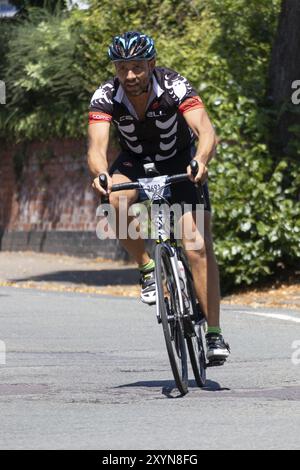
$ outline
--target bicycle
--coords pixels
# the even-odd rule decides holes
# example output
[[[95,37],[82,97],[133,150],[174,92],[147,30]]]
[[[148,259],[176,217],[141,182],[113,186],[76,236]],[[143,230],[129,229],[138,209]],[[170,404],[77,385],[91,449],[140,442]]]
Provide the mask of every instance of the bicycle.
[[[139,179],[135,182],[112,185],[111,192],[136,189],[144,192],[152,204],[159,204],[159,212],[155,222],[158,229],[158,239],[156,240],[155,255],[156,301],[156,314],[158,323],[162,324],[167,351],[176,386],[182,395],[188,394],[188,373],[187,350],[188,350],[193,372],[197,385],[202,388],[206,383],[206,368],[209,366],[206,359],[205,338],[206,319],[201,310],[195,291],[192,273],[189,267],[188,262],[183,250],[179,245],[174,235],[174,216],[170,221],[170,236],[166,240],[164,228],[165,223],[164,216],[161,206],[162,202],[171,204],[163,193],[170,185],[189,180],[187,173],[170,176],[158,176],[152,163],[145,165],[147,178]],[[198,172],[198,164],[196,160],[191,160],[191,170],[194,177]],[[99,179],[102,187],[107,190],[107,180],[106,175],[100,175]],[[202,187],[195,184],[200,203]],[[109,198],[105,197],[103,202],[107,202]]]

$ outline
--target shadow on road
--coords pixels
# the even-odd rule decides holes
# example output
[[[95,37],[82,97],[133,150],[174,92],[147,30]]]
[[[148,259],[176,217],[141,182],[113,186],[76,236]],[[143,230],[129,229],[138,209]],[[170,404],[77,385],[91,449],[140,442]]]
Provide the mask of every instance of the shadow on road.
[[[65,271],[61,271],[22,278],[10,279],[13,282],[24,282],[28,281],[43,282],[56,282],[82,284],[93,286],[120,285],[133,285],[138,284],[139,278],[138,271],[134,267],[129,269],[114,269],[83,271],[79,270]]]
[[[183,397],[178,391],[175,385],[174,381],[142,381],[129,384],[119,385],[121,386],[113,387],[116,389],[123,388],[127,388],[134,387],[132,388],[141,387],[158,388],[162,387],[162,394],[171,399],[179,398]],[[230,389],[221,387],[219,383],[212,381],[208,380],[205,387],[200,390],[207,392],[215,392],[230,391]],[[193,388],[198,389],[199,388],[195,381],[191,380],[189,383],[189,389]]]

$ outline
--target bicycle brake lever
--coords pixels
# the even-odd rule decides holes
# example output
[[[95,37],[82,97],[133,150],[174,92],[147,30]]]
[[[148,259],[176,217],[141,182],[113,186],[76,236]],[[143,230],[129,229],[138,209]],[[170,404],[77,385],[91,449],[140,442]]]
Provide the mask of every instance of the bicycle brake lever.
[[[190,163],[192,175],[193,175],[195,178],[198,172],[199,168],[198,162],[196,160],[192,160]]]
[[[201,182],[197,183],[196,181],[194,184],[199,202],[200,204],[204,203],[204,197],[203,190]],[[195,178],[199,170],[199,165],[197,160],[192,160],[190,163],[192,175],[193,175]]]
[[[99,177],[99,182],[101,187],[107,191],[108,183],[107,179],[107,175],[105,174],[101,174]],[[101,202],[104,203],[108,203],[109,201],[109,197],[106,193],[106,195],[101,195]]]

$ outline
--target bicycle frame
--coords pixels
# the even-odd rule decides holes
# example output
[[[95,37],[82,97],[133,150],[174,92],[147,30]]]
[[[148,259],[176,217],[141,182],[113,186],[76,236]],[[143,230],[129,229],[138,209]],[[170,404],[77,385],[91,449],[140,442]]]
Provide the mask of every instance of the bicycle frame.
[[[165,245],[170,253],[170,258],[177,289],[179,301],[179,314],[183,317],[185,313],[185,309],[182,294],[180,281],[177,251],[177,242],[174,236],[174,219],[173,214],[171,214],[170,227],[170,243],[166,242],[167,235],[164,229],[164,224],[165,220],[163,211],[160,209],[154,222],[157,227],[158,238],[157,243]],[[188,181],[189,179],[187,174],[180,174],[167,177],[165,184],[160,187],[153,192],[152,198],[148,197],[151,203],[160,205],[164,202],[170,205],[168,200],[163,197],[162,193],[166,188],[172,184],[184,181]],[[144,189],[144,185],[140,182],[144,179],[139,179],[135,182],[118,184],[113,186],[111,189],[112,192],[129,189],[127,190],[134,189],[140,191]],[[194,177],[198,170],[198,164],[194,159],[191,164]],[[202,192],[202,187],[195,184],[197,193],[199,198]],[[156,308],[157,312],[156,313],[158,322],[160,323],[159,307],[157,303]],[[161,175],[153,178],[154,181],[162,178]],[[100,178],[100,182],[105,188],[105,182]]]
[[[157,233],[158,237],[157,244],[163,244],[169,252],[171,264],[175,279],[177,292],[179,293],[179,303],[180,315],[184,315],[184,306],[182,297],[181,292],[180,281],[178,271],[177,244],[174,236],[174,219],[173,214],[170,214],[170,240],[172,245],[166,242],[167,236],[168,235],[164,229],[165,222],[166,222],[163,211],[160,207],[159,211],[155,220],[153,221],[157,228]],[[154,203],[160,206],[165,200],[164,198],[154,200],[155,196],[165,190],[167,185],[164,185],[157,191],[153,194],[152,200],[150,200],[153,205]],[[156,314],[158,323],[162,322],[161,321],[158,301],[156,304]],[[156,286],[156,296],[158,299],[157,284]]]
[[[148,185],[144,178],[132,183],[125,183],[112,186],[111,191],[130,190],[143,190],[151,204],[159,204],[159,210],[153,221],[157,229],[157,243],[155,254],[157,276],[156,289],[156,314],[158,323],[162,323],[169,359],[177,387],[184,396],[188,391],[187,346],[197,386],[203,387],[206,381],[206,361],[202,338],[195,326],[194,321],[201,328],[199,320],[201,320],[197,307],[198,305],[193,287],[192,275],[185,259],[181,254],[174,232],[174,213],[169,211],[170,217],[170,232],[166,234],[165,225],[165,214],[162,208],[162,203],[166,202],[170,208],[171,204],[164,196],[163,192],[168,185],[190,179],[187,174],[170,176],[160,176],[152,178]],[[192,175],[196,175],[198,171],[198,164],[194,159],[191,163]],[[195,184],[199,202],[200,202],[202,187]],[[100,177],[100,184],[107,190],[107,179]],[[183,271],[192,278],[188,280],[180,275],[182,268],[181,263],[183,263]],[[185,295],[190,303],[187,307]],[[184,285],[182,289],[182,279]]]

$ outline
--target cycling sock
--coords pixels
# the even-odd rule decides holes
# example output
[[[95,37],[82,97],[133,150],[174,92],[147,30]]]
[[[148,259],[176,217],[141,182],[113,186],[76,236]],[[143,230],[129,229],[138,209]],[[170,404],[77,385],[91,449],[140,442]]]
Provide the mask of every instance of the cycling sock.
[[[155,263],[153,259],[151,259],[148,263],[141,265],[139,265],[139,270],[142,272],[146,272],[155,268]]]
[[[207,332],[207,334],[216,334],[220,335],[222,332],[221,328],[219,327],[208,327]]]

